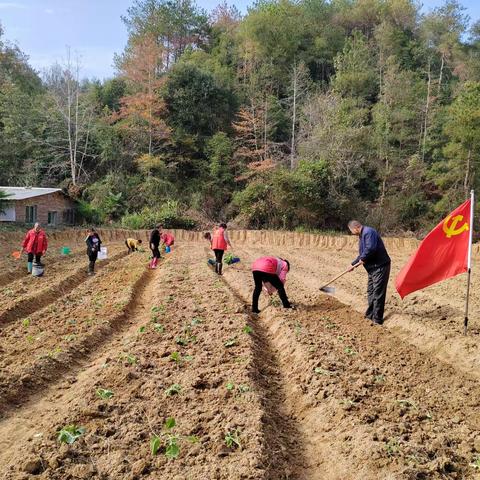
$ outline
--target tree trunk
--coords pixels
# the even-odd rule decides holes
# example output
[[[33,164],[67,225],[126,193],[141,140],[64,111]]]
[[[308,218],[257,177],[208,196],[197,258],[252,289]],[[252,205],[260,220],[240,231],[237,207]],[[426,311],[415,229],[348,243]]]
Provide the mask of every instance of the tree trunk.
[[[293,101],[292,124],[292,131],[291,150],[290,167],[292,171],[295,166],[295,137],[296,115],[296,107],[297,85],[297,68],[295,63],[293,72],[294,76],[293,93]]]
[[[425,113],[423,129],[422,155],[422,161],[426,160],[425,159],[426,143],[428,131],[428,119],[430,103],[431,83],[431,74],[430,61],[429,59],[428,68],[428,74],[427,95],[425,109]]]
[[[464,185],[465,197],[467,198],[469,194],[469,181],[471,165],[471,149],[469,149],[468,152],[467,158],[467,162],[464,180]]]
[[[445,57],[445,55],[442,51],[441,62],[441,64],[438,83],[438,95],[440,95],[441,91],[442,82],[443,78],[443,73]]]

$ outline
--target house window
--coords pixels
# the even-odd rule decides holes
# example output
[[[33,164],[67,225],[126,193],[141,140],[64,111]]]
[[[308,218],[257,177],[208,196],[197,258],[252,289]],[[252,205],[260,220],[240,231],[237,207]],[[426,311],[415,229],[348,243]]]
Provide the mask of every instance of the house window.
[[[33,206],[26,206],[25,217],[25,222],[28,223],[33,223],[37,222],[37,206],[35,205]]]
[[[48,214],[48,224],[49,226],[53,226],[57,225],[57,212],[55,211],[49,211]]]
[[[63,213],[63,223],[69,225],[73,225],[75,222],[75,210],[73,209],[65,209]]]

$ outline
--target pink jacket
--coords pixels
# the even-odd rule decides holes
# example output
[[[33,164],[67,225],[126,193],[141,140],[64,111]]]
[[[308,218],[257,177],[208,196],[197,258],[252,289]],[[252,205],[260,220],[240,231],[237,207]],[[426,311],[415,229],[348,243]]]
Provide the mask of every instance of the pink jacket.
[[[279,258],[270,256],[268,257],[263,257],[259,258],[253,262],[252,267],[252,271],[260,271],[266,273],[272,274],[276,274],[284,284],[286,281],[286,277],[288,270],[288,266],[286,262]]]
[[[160,239],[161,237],[161,241],[167,246],[172,246],[174,243],[174,237],[172,234],[168,233],[162,233]]]

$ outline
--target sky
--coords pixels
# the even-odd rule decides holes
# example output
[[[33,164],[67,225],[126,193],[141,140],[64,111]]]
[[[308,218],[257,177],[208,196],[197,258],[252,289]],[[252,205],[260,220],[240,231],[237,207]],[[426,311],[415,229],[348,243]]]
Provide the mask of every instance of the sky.
[[[80,57],[83,77],[105,79],[114,75],[113,57],[115,53],[121,53],[127,41],[127,32],[121,18],[133,2],[132,0],[0,0],[0,23],[5,31],[5,38],[18,44],[21,50],[29,56],[30,64],[40,72],[55,62],[65,58],[67,46]],[[465,7],[466,11],[473,21],[480,20],[480,0],[460,0]],[[212,10],[221,0],[197,0],[197,4],[208,11]],[[423,0],[423,10],[427,11],[442,4],[443,0]],[[241,0],[233,3],[243,12],[252,1]]]

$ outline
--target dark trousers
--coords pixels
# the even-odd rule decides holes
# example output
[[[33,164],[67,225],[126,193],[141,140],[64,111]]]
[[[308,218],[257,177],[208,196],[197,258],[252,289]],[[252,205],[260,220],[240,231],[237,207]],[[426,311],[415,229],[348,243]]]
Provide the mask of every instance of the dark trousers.
[[[152,253],[153,257],[158,259],[161,258],[160,250],[159,249],[159,245],[155,245],[153,249],[151,248]]]
[[[365,316],[376,323],[381,324],[383,323],[384,309],[391,264],[389,263],[368,271],[368,284],[367,288],[368,302],[368,307]]]
[[[214,249],[215,256],[216,260],[216,264],[215,269],[216,273],[221,274],[222,274],[223,259],[224,251],[225,250],[218,249]]]
[[[29,263],[33,262],[34,256],[35,258],[35,262],[37,263],[41,263],[41,254],[28,253],[28,261]]]
[[[135,247],[131,247],[128,243],[129,242],[125,241],[125,245],[127,246],[128,250],[128,254],[129,254],[137,250]]]
[[[253,271],[253,276],[255,285],[252,300],[252,311],[258,311],[258,302],[260,294],[262,290],[263,282],[268,282],[276,289],[284,307],[289,309],[291,306],[289,301],[283,284],[279,277],[275,274],[271,274],[260,271]]]
[[[89,272],[93,273],[94,272],[95,264],[96,261],[98,256],[98,252],[90,252],[88,253],[89,263]]]

